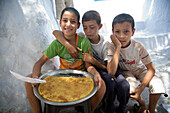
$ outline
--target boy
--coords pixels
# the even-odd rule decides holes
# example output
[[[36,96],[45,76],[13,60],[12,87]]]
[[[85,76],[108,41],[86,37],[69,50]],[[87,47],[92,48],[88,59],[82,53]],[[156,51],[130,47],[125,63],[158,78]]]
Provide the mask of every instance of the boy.
[[[165,92],[162,81],[156,76],[154,76],[155,72],[155,69],[150,57],[148,53],[142,44],[130,38],[134,35],[135,30],[134,25],[134,21],[133,17],[128,14],[121,14],[119,15],[118,15],[113,19],[112,26],[113,37],[111,37],[112,42],[115,44],[121,44],[121,48],[119,58],[119,63],[120,69],[122,73],[130,84],[130,93],[135,95],[131,95],[130,98],[134,100],[137,100],[140,105],[139,112],[144,113],[142,112],[147,112],[154,113],[156,105],[162,93],[166,93]],[[140,95],[146,86],[150,87],[149,88],[150,93],[149,100],[149,106],[147,111],[146,108],[145,102]],[[108,48],[108,55],[111,56],[114,54],[114,46],[112,43]],[[108,60],[110,61],[113,57],[109,57]],[[140,80],[141,84],[139,82]]]
[[[129,97],[129,87],[130,87],[128,83],[125,79],[117,70],[118,63],[118,59],[113,60],[113,66],[111,72],[110,70],[108,75],[107,70],[107,66],[106,68],[107,62],[107,47],[109,42],[105,41],[104,37],[100,35],[99,36],[99,31],[101,28],[102,27],[101,20],[99,13],[95,11],[91,10],[89,11],[88,11],[83,15],[82,20],[83,28],[86,36],[89,40],[91,44],[93,51],[94,58],[91,54],[85,53],[83,55],[83,59],[84,61],[92,64],[96,67],[102,78],[105,82],[106,86],[106,92],[104,102],[104,111],[107,113],[114,113],[114,104],[113,104],[115,97],[116,94],[117,96],[117,98],[120,104],[119,103],[119,107],[117,110],[118,113],[127,113],[127,109],[126,104],[128,103]],[[56,32],[55,36],[68,50],[76,60],[77,49],[76,51],[74,47],[72,47],[64,38],[60,38],[62,37],[61,33],[57,32],[59,33]],[[120,50],[120,46],[119,45],[115,47],[118,47]],[[114,56],[118,58],[117,54]]]
[[[76,60],[72,58],[71,57],[68,52],[66,48],[60,43],[56,40],[53,41],[47,49],[44,54],[35,64],[33,68],[33,73],[30,75],[27,76],[34,78],[39,78],[37,77],[41,76],[41,68],[47,60],[56,56],[59,56],[60,58],[60,69],[72,69],[83,70],[87,69],[87,71],[93,75],[94,75],[95,82],[98,84],[98,89],[96,93],[91,99],[91,112],[93,113],[95,109],[102,99],[105,93],[106,88],[105,87],[104,81],[101,79],[100,75],[93,66],[89,63],[84,62],[81,58],[82,54],[80,53],[84,52],[88,52],[88,48],[91,48],[90,43],[87,39],[76,34],[76,30],[78,29],[80,24],[79,21],[80,16],[77,10],[73,8],[69,7],[68,7],[64,9],[61,14],[60,25],[65,38],[72,46],[81,48],[82,50],[79,54],[80,57]],[[40,101],[36,98],[33,92],[33,89],[30,83],[27,83],[26,81],[25,85],[27,94],[33,113],[42,113]],[[53,33],[55,34],[55,30]],[[33,85],[35,85],[36,84],[31,84]]]

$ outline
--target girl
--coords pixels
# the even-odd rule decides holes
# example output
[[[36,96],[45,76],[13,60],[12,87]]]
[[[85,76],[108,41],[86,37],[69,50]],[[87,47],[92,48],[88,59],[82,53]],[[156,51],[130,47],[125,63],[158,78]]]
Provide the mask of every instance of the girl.
[[[87,39],[76,34],[76,30],[79,28],[80,24],[79,20],[80,18],[79,12],[75,9],[70,7],[68,7],[64,9],[61,14],[60,25],[65,39],[71,44],[75,47],[77,47],[81,49],[82,51],[79,52],[79,58],[75,60],[69,54],[67,50],[59,41],[55,40],[52,42],[43,55],[34,65],[32,74],[28,75],[28,77],[37,78],[41,76],[41,68],[45,63],[47,60],[56,56],[59,56],[60,58],[60,69],[69,69],[86,70],[93,75],[94,75],[95,82],[98,84],[98,90],[95,95],[91,98],[91,112],[93,113],[95,109],[102,99],[105,93],[106,88],[104,82],[100,76],[100,75],[96,70],[90,63],[86,63],[82,61],[82,53],[87,53],[89,48],[91,49],[90,43]],[[33,113],[42,113],[40,101],[34,96],[32,85],[36,85],[35,84],[31,84],[26,82],[25,85],[26,90],[28,99],[30,103]],[[56,30],[52,33],[55,35]]]

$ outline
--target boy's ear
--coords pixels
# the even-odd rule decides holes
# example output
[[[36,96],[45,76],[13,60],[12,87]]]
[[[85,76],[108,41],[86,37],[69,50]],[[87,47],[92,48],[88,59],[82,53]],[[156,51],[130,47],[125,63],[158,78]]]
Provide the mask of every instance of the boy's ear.
[[[103,24],[100,24],[99,26],[99,30],[102,28]]]
[[[132,32],[132,36],[133,36],[135,32],[135,27]]]

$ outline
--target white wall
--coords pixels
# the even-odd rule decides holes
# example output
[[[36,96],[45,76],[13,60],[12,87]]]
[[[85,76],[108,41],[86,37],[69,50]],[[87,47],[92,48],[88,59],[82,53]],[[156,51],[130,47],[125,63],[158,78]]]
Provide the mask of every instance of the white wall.
[[[170,1],[168,0],[145,0],[145,10],[144,14],[146,26],[146,31],[148,31],[153,34],[165,33],[170,32],[170,12],[169,14],[170,10]]]
[[[55,14],[55,6],[53,6],[53,0],[14,0],[0,0],[0,101],[0,112],[14,112],[18,113],[19,112],[23,113],[27,112],[31,112],[29,104],[26,95],[24,84],[25,83],[13,77],[9,72],[10,69],[21,74],[25,76],[31,73],[34,63],[38,60],[54,38],[52,34],[52,30],[60,28],[59,27],[56,22],[54,14]],[[44,70],[50,69],[54,69],[53,65],[48,66],[44,66]]]

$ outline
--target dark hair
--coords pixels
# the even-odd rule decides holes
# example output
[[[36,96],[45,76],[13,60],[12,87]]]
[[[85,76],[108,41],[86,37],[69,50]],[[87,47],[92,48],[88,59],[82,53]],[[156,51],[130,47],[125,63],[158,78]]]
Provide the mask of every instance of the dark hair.
[[[100,15],[97,11],[92,10],[88,11],[83,15],[82,20],[82,24],[84,20],[85,21],[96,20],[96,23],[99,25],[101,23],[101,19]]]
[[[78,22],[78,24],[80,24],[79,20],[80,22],[80,14],[79,13],[75,8],[71,7],[67,7],[63,9],[61,13],[60,20],[61,20],[64,13],[66,11],[72,12],[76,14]]]
[[[113,31],[114,29],[114,25],[117,23],[130,22],[131,24],[132,30],[134,30],[134,26],[135,26],[134,20],[132,16],[128,14],[123,13],[118,15],[113,19],[112,26]]]

